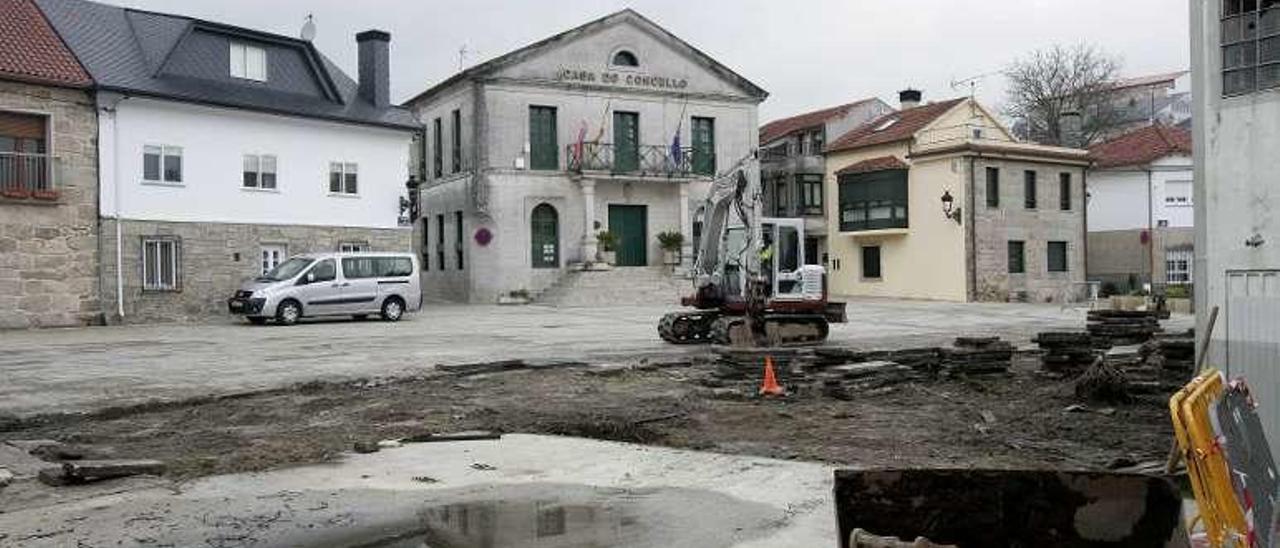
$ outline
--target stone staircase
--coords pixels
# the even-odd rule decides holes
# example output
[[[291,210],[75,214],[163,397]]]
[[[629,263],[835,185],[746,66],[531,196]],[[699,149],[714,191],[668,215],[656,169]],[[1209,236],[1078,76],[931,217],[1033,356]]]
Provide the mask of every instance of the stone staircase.
[[[555,284],[540,294],[536,299],[535,303],[559,307],[595,307],[629,305],[666,305],[674,308],[679,306],[680,298],[692,293],[692,283],[685,278],[672,275],[670,267],[616,267],[607,271],[569,271]]]

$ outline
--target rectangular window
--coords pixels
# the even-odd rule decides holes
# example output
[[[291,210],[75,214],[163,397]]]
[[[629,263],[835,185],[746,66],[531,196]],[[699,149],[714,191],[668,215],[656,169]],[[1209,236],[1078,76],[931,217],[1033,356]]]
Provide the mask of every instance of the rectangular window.
[[[349,162],[330,162],[329,192],[333,194],[358,195],[358,164]]]
[[[1192,183],[1189,181],[1167,181],[1164,186],[1165,195],[1164,200],[1166,206],[1183,207],[1189,207],[1193,205],[1192,198]]]
[[[886,170],[868,173],[838,175],[840,216],[840,230],[846,232],[908,227],[908,176],[906,170]]]
[[[461,114],[460,110],[454,109],[451,115],[451,173],[459,173],[462,169],[462,129]]]
[[[142,242],[142,257],[143,289],[149,291],[178,291],[180,278],[179,274],[181,270],[179,241],[172,238],[144,238]]]
[[[436,179],[443,177],[443,159],[442,122],[438,117],[433,120],[433,129],[434,133],[433,138],[433,174]]]
[[[775,193],[775,202],[776,206],[775,215],[779,217],[785,217],[790,216],[790,199],[791,195],[790,186],[785,178],[780,178],[776,180]]]
[[[421,244],[422,271],[430,271],[431,267],[430,246],[430,226],[431,224],[429,216],[424,215],[422,224],[423,228]]]
[[[1222,0],[1220,39],[1223,91],[1224,96],[1240,95],[1280,85],[1280,3],[1275,0]]]
[[[272,270],[287,258],[287,249],[285,245],[269,244],[265,244],[260,247],[260,259],[261,273],[265,275]]]
[[[1173,285],[1180,285],[1192,283],[1192,275],[1193,253],[1191,249],[1180,248],[1166,250],[1165,258],[1166,272],[1166,283]]]
[[[1060,173],[1060,189],[1059,193],[1060,203],[1060,210],[1069,212],[1072,208],[1072,175],[1069,173]]]
[[[692,168],[693,173],[703,175],[714,176],[716,172],[715,137],[715,126],[713,118],[703,117],[693,117],[691,122]]]
[[[272,155],[261,155],[245,154],[243,158],[243,188],[276,189],[276,157]]]
[[[229,61],[230,75],[233,77],[258,81],[267,81],[267,67],[266,52],[264,48],[233,41],[230,45]]]
[[[1015,274],[1020,274],[1025,273],[1025,243],[1022,241],[1007,241],[1007,251],[1008,273]]]
[[[862,279],[882,279],[881,260],[881,248],[878,246],[861,246]]]
[[[632,112],[614,111],[613,116],[614,154],[614,166],[613,171],[617,173],[628,173],[640,170],[639,137],[639,113]]]
[[[1068,246],[1067,242],[1059,241],[1051,241],[1047,243],[1047,268],[1048,272],[1068,272]]]
[[[536,170],[555,170],[559,168],[558,157],[557,118],[557,112],[555,107],[541,106],[529,106],[529,115],[530,168]]]
[[[986,185],[986,205],[990,208],[998,208],[1000,203],[1000,170],[996,167],[985,167]]]
[[[364,241],[349,241],[345,242],[340,242],[338,246],[338,251],[341,253],[354,253],[371,251],[371,247],[369,243]]]
[[[439,270],[445,270],[444,231],[445,221],[443,213],[436,216],[437,226],[437,266]]]
[[[801,190],[802,206],[806,215],[821,215],[823,211],[823,176],[814,174],[801,175]]]
[[[455,227],[455,248],[457,269],[461,270],[464,269],[464,247],[463,212],[459,211],[454,213]]]
[[[144,145],[143,180],[151,182],[182,183],[182,148],[174,146]]]
[[[814,155],[822,155],[825,144],[825,136],[823,130],[817,130],[810,134],[811,147]]]
[[[1037,206],[1037,175],[1035,171],[1024,171],[1024,207],[1027,209],[1035,209]]]

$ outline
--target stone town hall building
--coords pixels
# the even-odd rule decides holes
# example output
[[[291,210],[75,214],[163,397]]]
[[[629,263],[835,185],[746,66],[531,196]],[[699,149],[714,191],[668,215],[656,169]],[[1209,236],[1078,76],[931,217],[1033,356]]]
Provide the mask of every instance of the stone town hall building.
[[[663,257],[655,235],[673,230],[685,234],[684,262],[691,260],[696,214],[712,178],[758,147],[757,108],[767,92],[629,8],[467,69],[426,90],[406,103],[425,126],[425,136],[415,149],[421,180],[421,215],[414,232],[424,260],[423,287],[428,297],[487,303],[514,291],[540,292],[556,282],[573,264],[595,260],[598,247],[596,233],[606,229],[618,236],[618,266],[661,265]]]

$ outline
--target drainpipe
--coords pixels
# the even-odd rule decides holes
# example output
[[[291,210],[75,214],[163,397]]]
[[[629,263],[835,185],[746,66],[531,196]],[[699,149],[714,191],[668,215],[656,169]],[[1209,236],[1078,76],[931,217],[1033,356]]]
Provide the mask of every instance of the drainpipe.
[[[976,280],[977,276],[976,259],[976,201],[975,196],[976,156],[969,156],[969,171],[966,191],[968,216],[966,229],[968,233],[968,243],[969,251],[966,258],[968,270],[968,300],[972,302],[977,300],[976,290],[977,286]],[[978,153],[979,158],[982,153]]]
[[[118,105],[129,98],[128,96],[119,96],[113,98],[109,105],[100,106],[101,111],[109,114],[112,122],[111,154],[112,158],[112,176],[115,228],[116,299],[116,306],[119,319],[123,322],[125,315],[123,296],[124,279],[123,274],[122,247],[121,191],[118,116]]]
[[[1081,169],[1082,191],[1082,223],[1081,228],[1082,234],[1081,247],[1083,255],[1082,265],[1084,279],[1087,289],[1089,280],[1088,271],[1088,209],[1090,198],[1088,187],[1087,175],[1089,171],[1089,167],[1087,166]]]
[[[1155,283],[1154,276],[1154,251],[1155,241],[1153,211],[1153,171],[1149,165],[1144,170],[1147,175],[1147,196],[1148,222],[1147,226],[1148,240],[1147,244],[1148,258],[1148,280],[1153,292]]]

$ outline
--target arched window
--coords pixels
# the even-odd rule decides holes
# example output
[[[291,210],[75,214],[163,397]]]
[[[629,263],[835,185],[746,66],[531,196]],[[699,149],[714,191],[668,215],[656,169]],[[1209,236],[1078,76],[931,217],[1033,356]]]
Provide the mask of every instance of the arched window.
[[[611,64],[615,66],[632,67],[639,67],[638,59],[636,55],[630,51],[626,50],[621,50],[614,54]]]
[[[530,222],[532,251],[531,256],[533,268],[559,268],[559,250],[558,217],[556,209],[548,203],[541,203],[533,209]]]

